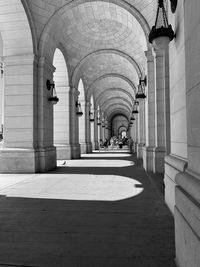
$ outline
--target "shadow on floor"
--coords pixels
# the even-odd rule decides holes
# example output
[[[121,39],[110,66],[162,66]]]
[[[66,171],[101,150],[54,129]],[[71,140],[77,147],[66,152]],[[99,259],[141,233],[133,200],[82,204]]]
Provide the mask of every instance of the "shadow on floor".
[[[131,167],[118,168],[60,167],[48,174],[55,175],[72,173],[81,174],[85,173],[106,174],[114,174],[127,177],[138,180],[144,189],[142,193],[134,197],[118,201],[82,201],[53,199],[31,198],[9,197],[2,195],[0,199],[0,266],[26,266],[65,267],[165,267],[174,266],[174,230],[173,219],[163,200],[159,197],[155,187],[146,174],[141,166],[140,162],[133,157],[130,159],[136,163]]]

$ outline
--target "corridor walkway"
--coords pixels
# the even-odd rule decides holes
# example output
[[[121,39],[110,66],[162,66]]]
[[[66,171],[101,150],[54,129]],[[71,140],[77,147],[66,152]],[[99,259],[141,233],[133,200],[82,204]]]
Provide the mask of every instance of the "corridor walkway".
[[[173,219],[164,203],[160,188],[161,182],[156,181],[157,177],[147,175],[136,158],[124,150],[116,151],[102,151],[84,155],[81,160],[63,161],[58,162],[59,167],[54,171],[45,174],[7,175],[0,174],[0,266],[22,266],[71,267],[174,267],[174,240]]]

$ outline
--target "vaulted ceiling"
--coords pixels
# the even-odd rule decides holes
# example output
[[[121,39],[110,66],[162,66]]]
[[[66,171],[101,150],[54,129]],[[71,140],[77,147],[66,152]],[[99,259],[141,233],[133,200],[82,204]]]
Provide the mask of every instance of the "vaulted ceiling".
[[[154,24],[155,15],[157,4],[157,0],[131,0],[125,1],[121,0],[99,1],[73,0],[75,1],[57,0],[25,0],[26,4],[32,16],[35,29],[35,36],[37,37],[39,45],[39,53],[46,55],[53,62],[54,52],[57,47],[61,50],[66,61],[69,85],[78,88],[80,78],[83,82],[87,102],[93,95],[95,105],[100,107],[106,116],[113,116],[114,113],[130,116],[137,86],[140,77],[145,75],[146,69],[146,61],[144,51],[147,51],[149,45],[147,39],[150,27]]]

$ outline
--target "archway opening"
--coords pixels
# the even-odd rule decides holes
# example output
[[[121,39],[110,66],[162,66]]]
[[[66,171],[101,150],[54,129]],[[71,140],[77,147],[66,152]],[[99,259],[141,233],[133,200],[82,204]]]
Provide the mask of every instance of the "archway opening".
[[[69,104],[69,88],[68,75],[68,71],[64,56],[63,55],[60,49],[56,48],[54,55],[53,64],[56,69],[55,68],[54,77],[55,87],[59,101],[55,106],[54,104],[54,145],[56,146],[57,150],[57,159],[63,159],[70,158],[70,148],[68,152],[67,151],[67,146],[69,146],[70,138],[70,133],[69,128],[70,124],[69,119],[70,115]],[[65,154],[64,151],[64,146],[65,148]]]

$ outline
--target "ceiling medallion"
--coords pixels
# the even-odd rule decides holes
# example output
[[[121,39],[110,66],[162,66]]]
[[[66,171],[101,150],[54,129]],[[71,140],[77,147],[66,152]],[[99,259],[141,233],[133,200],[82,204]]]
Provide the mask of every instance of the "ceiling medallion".
[[[172,13],[175,13],[177,5],[178,0],[170,0],[171,4],[171,9]]]

